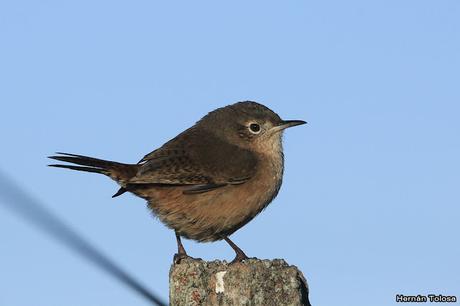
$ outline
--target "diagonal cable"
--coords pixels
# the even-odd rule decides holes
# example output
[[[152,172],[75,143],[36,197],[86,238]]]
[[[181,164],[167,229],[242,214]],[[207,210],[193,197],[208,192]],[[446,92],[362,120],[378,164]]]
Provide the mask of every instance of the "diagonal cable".
[[[0,203],[10,210],[32,223],[38,228],[48,234],[103,270],[123,283],[155,305],[166,306],[166,303],[119,267],[112,261],[84,239],[55,215],[46,209],[44,205],[25,191],[0,170]]]

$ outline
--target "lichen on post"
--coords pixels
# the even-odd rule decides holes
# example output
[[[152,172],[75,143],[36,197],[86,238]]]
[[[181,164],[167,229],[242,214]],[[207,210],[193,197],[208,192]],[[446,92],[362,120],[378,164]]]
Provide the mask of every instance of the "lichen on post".
[[[273,305],[303,305],[310,306],[308,298],[308,285],[302,273],[297,267],[288,265],[283,259],[268,260],[250,259],[243,262],[230,265],[224,261],[216,261],[208,262],[201,260],[185,258],[178,264],[173,264],[170,271],[170,305],[244,305],[262,305],[266,306]]]

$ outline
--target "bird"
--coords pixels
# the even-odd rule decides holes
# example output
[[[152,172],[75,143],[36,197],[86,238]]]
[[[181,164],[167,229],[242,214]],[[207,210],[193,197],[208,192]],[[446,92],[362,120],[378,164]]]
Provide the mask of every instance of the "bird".
[[[285,129],[307,123],[302,120],[284,120],[267,106],[253,101],[242,101],[213,110],[203,117],[192,126],[158,148],[144,156],[138,163],[123,163],[95,158],[82,155],[58,152],[48,158],[67,163],[49,164],[53,167],[103,174],[118,183],[120,188],[112,197],[117,197],[128,192],[146,200],[148,207],[157,218],[176,233],[177,252],[174,256],[175,264],[189,257],[182,243],[181,237],[201,242],[211,242],[224,240],[235,250],[235,257],[230,263],[244,262],[249,257],[229,237],[250,221],[269,205],[279,192],[283,180],[284,160],[282,141],[283,133]]]

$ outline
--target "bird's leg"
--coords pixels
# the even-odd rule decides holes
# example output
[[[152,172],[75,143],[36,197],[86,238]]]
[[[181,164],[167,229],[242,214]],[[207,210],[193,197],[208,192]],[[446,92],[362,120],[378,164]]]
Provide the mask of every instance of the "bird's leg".
[[[227,237],[225,237],[224,240],[232,247],[236,254],[235,258],[234,258],[230,264],[232,264],[243,261],[244,260],[249,259],[245,253],[234,243]]]
[[[175,232],[178,249],[178,251],[174,256],[174,263],[178,264],[183,259],[188,257],[188,256],[183,245],[181,241],[180,235],[176,232]]]
[[[200,258],[195,258],[187,255],[187,254],[184,247],[183,247],[180,236],[177,232],[175,232],[178,249],[178,253],[175,254],[173,259],[175,264],[179,264],[180,263],[182,259],[188,258],[198,260],[203,260]]]

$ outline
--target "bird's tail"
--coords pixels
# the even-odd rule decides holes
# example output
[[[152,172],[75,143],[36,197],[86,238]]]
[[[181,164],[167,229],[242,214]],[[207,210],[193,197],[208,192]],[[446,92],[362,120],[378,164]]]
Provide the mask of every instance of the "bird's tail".
[[[139,166],[136,164],[126,164],[89,157],[80,155],[57,152],[55,156],[49,156],[49,158],[60,161],[71,163],[77,165],[55,164],[51,164],[48,166],[88,172],[99,173],[108,176],[119,183],[121,186],[125,185],[127,181],[136,175]]]

